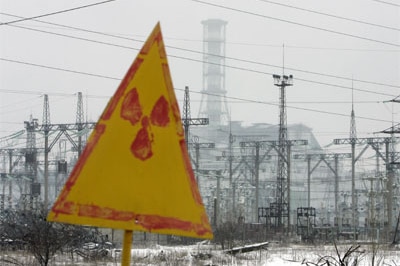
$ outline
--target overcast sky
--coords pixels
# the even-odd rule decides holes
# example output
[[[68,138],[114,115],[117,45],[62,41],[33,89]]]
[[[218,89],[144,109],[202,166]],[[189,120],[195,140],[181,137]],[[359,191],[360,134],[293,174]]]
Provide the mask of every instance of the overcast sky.
[[[192,118],[198,115],[201,98],[202,82],[202,48],[203,28],[201,21],[209,19],[221,19],[227,21],[226,32],[226,78],[227,100],[231,113],[231,119],[249,125],[253,123],[279,124],[278,89],[273,83],[272,74],[282,74],[283,63],[287,75],[294,75],[293,86],[287,88],[287,124],[302,123],[311,128],[322,145],[326,145],[336,138],[348,138],[350,129],[350,117],[353,93],[358,137],[386,136],[373,134],[400,122],[400,103],[387,102],[400,95],[400,2],[396,0],[339,0],[335,1],[305,0],[300,1],[234,0],[219,1],[215,0],[163,0],[67,1],[28,1],[0,0],[0,81],[0,137],[4,137],[24,128],[24,123],[31,115],[41,123],[43,112],[43,94],[49,94],[51,123],[74,123],[76,119],[77,92],[83,92],[85,113],[89,121],[96,121],[147,37],[158,21],[161,25],[176,94],[182,106],[185,85],[190,87],[191,108]],[[37,18],[17,22],[22,18]]]

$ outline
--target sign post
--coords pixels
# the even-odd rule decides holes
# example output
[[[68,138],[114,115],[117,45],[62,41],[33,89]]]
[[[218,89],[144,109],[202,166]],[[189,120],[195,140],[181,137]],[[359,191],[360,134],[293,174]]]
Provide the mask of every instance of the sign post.
[[[132,240],[133,232],[132,230],[126,230],[124,231],[123,246],[122,253],[121,266],[128,266],[130,265],[131,251],[131,244]]]

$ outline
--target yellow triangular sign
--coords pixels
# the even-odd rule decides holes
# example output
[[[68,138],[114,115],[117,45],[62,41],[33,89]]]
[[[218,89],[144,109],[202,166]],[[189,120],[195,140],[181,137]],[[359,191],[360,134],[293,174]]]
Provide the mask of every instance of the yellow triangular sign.
[[[48,221],[71,223],[130,230],[136,230],[203,238],[212,238],[212,232],[194,176],[185,144],[179,109],[172,83],[159,22],[144,45],[102,114],[86,146],[48,216]]]

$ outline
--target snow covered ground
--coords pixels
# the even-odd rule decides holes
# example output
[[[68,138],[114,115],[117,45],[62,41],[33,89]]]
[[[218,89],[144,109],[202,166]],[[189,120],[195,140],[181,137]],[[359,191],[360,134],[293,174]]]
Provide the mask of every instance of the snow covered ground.
[[[310,246],[296,245],[288,247],[284,247],[276,245],[271,245],[267,249],[238,254],[234,256],[225,253],[211,245],[195,245],[193,246],[178,246],[174,247],[156,246],[154,248],[132,249],[132,265],[191,265],[195,266],[202,265],[231,265],[262,266],[266,265],[283,266],[307,265],[306,262],[314,266],[322,256],[331,256],[338,259],[334,246]],[[379,247],[375,257],[375,266],[400,266],[400,249],[383,250],[383,247]],[[368,246],[362,246],[357,250],[363,252],[362,254],[352,253],[359,259],[358,266],[368,266],[372,265],[372,248]],[[342,258],[351,245],[342,245],[337,247]],[[119,255],[114,255],[114,258],[118,259]]]
[[[205,265],[248,266],[297,266],[304,265],[313,266],[322,264],[316,264],[319,258],[326,256],[331,256],[336,259],[338,258],[334,246],[293,245],[289,246],[283,246],[275,244],[270,244],[267,249],[242,253],[243,254],[229,255],[222,251],[216,246],[202,243],[202,244],[186,246],[166,246],[156,245],[144,248],[134,247],[131,251],[131,265],[151,266],[155,265],[176,266],[201,266]],[[355,255],[359,260],[357,266],[400,266],[400,248],[389,248],[386,246],[378,246],[375,258],[375,263],[372,265],[372,246],[368,245],[362,245],[358,250],[364,253]],[[50,265],[59,265],[70,266],[74,265],[87,266],[97,265],[98,266],[121,266],[120,260],[121,250],[114,248],[106,259],[89,262],[84,260],[75,254],[73,257],[69,254],[59,254],[51,261]],[[11,265],[37,265],[34,259],[26,253],[14,251],[15,252],[0,251],[0,266]],[[342,258],[352,244],[338,246],[339,253]],[[6,263],[7,260],[20,263]],[[335,266],[340,264],[329,264]]]

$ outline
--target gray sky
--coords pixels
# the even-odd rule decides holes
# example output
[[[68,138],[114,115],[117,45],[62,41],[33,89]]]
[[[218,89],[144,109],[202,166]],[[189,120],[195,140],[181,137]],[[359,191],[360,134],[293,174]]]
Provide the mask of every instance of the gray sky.
[[[203,29],[201,21],[208,19],[222,19],[228,22],[226,29],[226,78],[227,100],[233,121],[241,121],[245,124],[258,123],[279,124],[278,88],[274,86],[271,74],[281,74],[284,56],[285,74],[294,76],[294,86],[287,88],[287,124],[302,123],[311,128],[323,146],[335,139],[349,137],[352,90],[353,86],[355,112],[358,137],[372,137],[375,133],[400,122],[399,115],[400,103],[386,103],[400,94],[400,2],[396,0],[340,0],[336,1],[304,0],[300,1],[234,0],[219,1],[215,0],[171,0],[167,1],[155,0],[116,0],[93,6],[41,17],[36,20],[28,20],[0,25],[0,137],[9,135],[23,128],[23,121],[28,120],[31,113],[41,124],[43,112],[43,94],[49,94],[51,118],[51,123],[75,123],[77,92],[83,92],[85,99],[85,113],[90,121],[96,121],[147,37],[157,22],[161,24],[173,81],[178,101],[182,104],[185,85],[190,87],[191,108],[192,118],[197,116],[201,98],[202,74],[202,47]],[[48,0],[28,1],[0,0],[0,19],[2,23],[14,21],[22,17],[34,17],[96,3],[102,1],[52,1]]]

